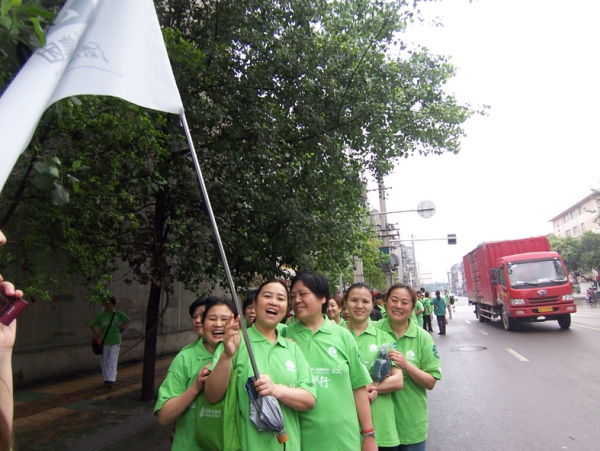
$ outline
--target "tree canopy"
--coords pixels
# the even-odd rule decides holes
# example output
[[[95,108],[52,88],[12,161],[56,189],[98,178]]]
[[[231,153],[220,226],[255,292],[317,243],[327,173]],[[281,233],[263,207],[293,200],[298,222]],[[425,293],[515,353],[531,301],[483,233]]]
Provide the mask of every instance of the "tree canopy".
[[[354,0],[221,1],[155,0],[168,51],[235,281],[244,286],[256,276],[284,275],[288,269],[314,269],[338,274],[350,266],[352,257],[367,245],[365,180],[369,175],[384,176],[401,158],[416,154],[458,153],[464,123],[475,111],[445,91],[445,84],[456,72],[446,58],[402,42],[402,33],[418,13],[417,2]],[[146,330],[155,329],[161,290],[171,291],[172,280],[182,281],[188,289],[198,290],[202,281],[223,281],[223,271],[177,116],[143,110],[118,99],[83,97],[60,101],[46,113],[30,145],[18,163],[0,197],[0,218],[16,245],[4,251],[3,265],[22,265],[26,291],[47,298],[73,277],[92,285],[97,296],[103,296],[119,257],[131,267],[131,280],[151,284]],[[35,14],[30,12],[27,39],[36,34]],[[50,259],[57,264],[43,266]]]

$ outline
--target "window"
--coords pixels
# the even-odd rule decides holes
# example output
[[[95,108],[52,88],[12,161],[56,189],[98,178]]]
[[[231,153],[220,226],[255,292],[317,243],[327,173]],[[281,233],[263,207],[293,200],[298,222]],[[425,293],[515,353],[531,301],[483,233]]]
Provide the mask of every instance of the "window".
[[[499,281],[502,286],[506,286],[506,280],[505,276],[504,269],[502,266],[498,271],[499,279]]]
[[[583,233],[585,230],[585,224],[583,223],[581,223],[581,232]]]
[[[573,234],[574,236],[578,236],[579,234],[579,230],[578,226],[574,226],[576,227],[573,227]]]
[[[563,219],[565,224],[569,221],[569,216],[570,215],[566,214]]]
[[[566,230],[566,234],[567,236],[571,236],[571,230]]]
[[[578,214],[581,215],[582,215],[583,211],[583,210],[582,206],[579,206],[578,209]]]
[[[576,215],[576,211],[574,210],[573,209],[570,213],[570,215],[571,219],[575,219]]]

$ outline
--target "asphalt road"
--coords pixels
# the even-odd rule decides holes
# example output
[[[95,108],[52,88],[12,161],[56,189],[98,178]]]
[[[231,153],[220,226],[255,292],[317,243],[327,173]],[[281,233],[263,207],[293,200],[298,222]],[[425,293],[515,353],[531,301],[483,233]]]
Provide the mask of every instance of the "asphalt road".
[[[600,449],[600,324],[600,307],[593,308],[578,302],[578,312],[572,316],[571,330],[561,331],[556,322],[524,324],[515,332],[505,332],[500,322],[479,323],[473,313],[473,308],[466,305],[466,298],[460,298],[454,318],[451,322],[446,336],[434,335],[442,361],[443,378],[429,395],[429,436],[427,449],[431,451],[476,450],[595,450]]]

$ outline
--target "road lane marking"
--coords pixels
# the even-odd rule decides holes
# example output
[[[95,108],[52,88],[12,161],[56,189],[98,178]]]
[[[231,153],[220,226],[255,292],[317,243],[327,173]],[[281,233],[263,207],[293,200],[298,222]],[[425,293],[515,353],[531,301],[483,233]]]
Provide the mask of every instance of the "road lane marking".
[[[512,349],[508,348],[504,349],[519,360],[524,362],[529,360]]]
[[[488,333],[481,329],[479,329],[479,332],[482,334],[488,336],[486,335],[490,335]]]
[[[471,321],[465,320],[466,323],[469,324],[471,323]]]
[[[589,326],[573,323],[572,324],[576,326],[585,328],[593,330],[600,331],[600,328],[597,328]]]

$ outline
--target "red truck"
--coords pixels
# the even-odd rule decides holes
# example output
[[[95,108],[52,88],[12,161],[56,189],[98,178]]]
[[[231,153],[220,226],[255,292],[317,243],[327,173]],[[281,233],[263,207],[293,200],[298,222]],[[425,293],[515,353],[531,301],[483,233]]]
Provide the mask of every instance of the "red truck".
[[[572,289],[564,262],[558,253],[550,251],[550,246],[546,236],[516,240],[485,242],[463,257],[463,261],[469,304],[475,305],[475,313],[481,323],[501,317],[505,330],[514,330],[516,322],[535,322],[557,320],[561,329],[569,329],[571,322],[571,313],[576,313],[576,306],[573,299]]]

